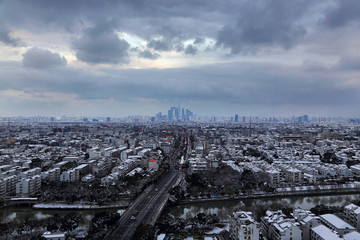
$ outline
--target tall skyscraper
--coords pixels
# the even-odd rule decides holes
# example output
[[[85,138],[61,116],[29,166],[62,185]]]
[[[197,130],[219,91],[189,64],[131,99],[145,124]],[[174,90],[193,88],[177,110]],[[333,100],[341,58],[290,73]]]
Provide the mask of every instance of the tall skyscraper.
[[[310,121],[309,120],[308,115],[304,115],[303,117],[303,121],[306,122]]]
[[[168,119],[169,121],[173,121],[173,109],[172,108],[168,110]]]
[[[180,107],[178,106],[179,107],[174,107],[175,113],[175,119],[177,122],[180,118]]]
[[[235,114],[234,122],[235,120],[235,122],[239,122],[239,118],[238,114]]]
[[[192,113],[189,109],[186,109],[179,107],[181,106],[174,107],[175,106],[171,107],[170,108],[168,111],[167,120],[172,121],[178,121],[180,120],[185,121],[189,121],[190,119],[190,117],[194,117],[193,111]]]

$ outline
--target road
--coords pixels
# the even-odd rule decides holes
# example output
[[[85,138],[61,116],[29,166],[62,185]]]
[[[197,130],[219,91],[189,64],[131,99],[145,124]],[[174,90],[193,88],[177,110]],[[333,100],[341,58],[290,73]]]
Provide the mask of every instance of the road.
[[[153,225],[161,213],[162,208],[167,201],[168,197],[168,192],[172,187],[181,177],[182,173],[174,170],[172,168],[166,173],[163,176],[157,183],[148,187],[135,201],[126,211],[121,217],[118,223],[117,228],[105,239],[113,240],[117,239],[127,240],[131,239],[137,228],[140,224],[151,224]]]
[[[146,224],[154,225],[157,219],[160,215],[169,197],[169,190],[184,177],[183,172],[174,170],[175,166],[177,166],[178,162],[177,158],[181,149],[183,144],[182,144],[176,149],[172,149],[174,150],[169,158],[170,170],[163,175],[156,183],[147,187],[144,191],[126,211],[121,217],[116,227],[111,234],[106,237],[107,240],[130,240],[134,234],[138,226],[141,224],[148,225]]]

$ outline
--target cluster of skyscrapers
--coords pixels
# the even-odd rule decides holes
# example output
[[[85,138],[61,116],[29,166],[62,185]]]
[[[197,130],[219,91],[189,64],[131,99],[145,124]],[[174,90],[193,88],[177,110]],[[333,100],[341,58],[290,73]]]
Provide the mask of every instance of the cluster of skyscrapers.
[[[177,107],[170,107],[170,108],[167,115],[163,115],[162,112],[157,113],[156,115],[157,116],[152,118],[152,121],[187,121],[192,120],[192,119],[194,116],[193,112],[188,109],[181,108],[180,106],[175,106]]]

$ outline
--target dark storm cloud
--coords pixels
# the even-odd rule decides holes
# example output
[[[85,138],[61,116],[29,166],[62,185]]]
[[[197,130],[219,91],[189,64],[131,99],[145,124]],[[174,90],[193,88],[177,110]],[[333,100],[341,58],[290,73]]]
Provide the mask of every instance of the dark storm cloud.
[[[14,47],[18,46],[22,44],[20,39],[11,37],[10,32],[8,29],[4,28],[0,28],[0,42],[2,42],[8,45],[14,46]]]
[[[151,60],[155,60],[161,57],[160,54],[156,53],[152,53],[152,52],[148,50],[144,50],[144,51],[139,52],[138,56],[142,58],[151,59]]]
[[[85,23],[91,23],[95,25],[100,21],[114,19],[118,21],[117,27],[123,29],[147,39],[151,39],[156,35],[160,34],[167,38],[173,38],[182,34],[181,29],[186,30],[190,28],[196,29],[195,26],[188,26],[189,22],[182,20],[185,18],[191,19],[203,15],[207,11],[220,5],[221,1],[215,1],[211,3],[203,0],[195,2],[193,1],[183,1],[185,2],[173,1],[153,0],[147,1],[109,0],[105,1],[87,0],[72,1],[72,0],[55,1],[33,0],[5,0],[1,3],[0,14],[0,19],[2,23],[6,23],[15,26],[19,26],[38,31],[48,31],[56,28],[70,32],[75,32]],[[175,18],[182,18],[178,22]],[[171,25],[167,22],[171,21]]]
[[[40,68],[45,68],[57,66],[63,66],[67,64],[65,57],[61,57],[58,53],[54,53],[48,50],[37,48],[36,47],[29,49],[23,56],[23,64],[25,67]]]
[[[185,54],[194,55],[196,54],[198,50],[196,49],[198,48],[196,48],[191,44],[187,46],[185,50]]]
[[[308,5],[308,1],[298,1],[292,0],[290,1],[274,0],[268,1],[252,1],[248,2],[242,6],[242,10],[239,15],[236,23],[234,24],[224,26],[217,36],[217,46],[222,46],[226,48],[230,48],[233,54],[240,53],[247,53],[256,51],[258,47],[267,46],[279,46],[286,49],[294,45],[301,37],[305,35],[306,31],[305,27],[298,23],[299,18],[301,17]]]
[[[157,0],[117,1],[113,0],[103,1],[73,1],[69,0],[59,1],[32,0],[28,1],[20,0],[6,0],[1,3],[0,14],[0,21],[9,24],[12,28],[16,26],[38,32],[58,31],[65,31],[72,34],[76,34],[86,26],[92,25],[96,26],[105,21],[113,21],[113,30],[129,33],[145,39],[148,43],[148,47],[158,51],[180,51],[177,47],[186,41],[195,39],[193,45],[203,44],[205,38],[217,38],[217,45],[231,49],[232,53],[245,52],[249,53],[261,47],[272,46],[278,46],[288,48],[299,42],[306,32],[305,28],[298,21],[309,5],[310,0],[288,1],[275,0],[239,1],[223,1],[219,0],[209,1],[202,0],[194,1]],[[98,59],[92,53],[95,47],[90,43],[89,38],[84,33],[84,44],[76,42],[75,49],[79,49],[78,56],[85,61],[95,63],[101,62],[110,63],[118,62],[122,63],[127,61],[114,56],[107,59],[101,53]],[[107,36],[100,36],[93,41],[114,43],[112,33],[108,31]],[[108,50],[99,48],[100,53]],[[126,48],[126,43],[118,48]]]
[[[73,46],[76,52],[76,57],[80,60],[92,64],[104,63],[117,64],[125,64],[129,62],[128,50],[130,46],[128,42],[124,40],[119,38],[110,24],[106,23],[105,24],[101,24],[91,28],[86,29],[83,33],[81,37],[73,42]]]
[[[324,19],[320,22],[327,26],[331,28],[335,28],[344,26],[349,23],[360,20],[360,1],[356,0],[336,0],[337,6],[326,13]]]
[[[170,51],[172,50],[172,46],[167,42],[163,40],[151,40],[147,45],[148,47],[158,51]]]

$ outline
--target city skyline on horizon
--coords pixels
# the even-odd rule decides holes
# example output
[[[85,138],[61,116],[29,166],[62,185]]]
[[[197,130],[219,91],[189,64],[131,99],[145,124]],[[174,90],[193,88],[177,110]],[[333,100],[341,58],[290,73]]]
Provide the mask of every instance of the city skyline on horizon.
[[[193,121],[195,120],[200,121],[204,120],[206,121],[215,119],[218,121],[226,121],[242,123],[243,122],[251,122],[276,121],[309,122],[317,121],[340,120],[359,120],[360,118],[344,116],[323,116],[319,115],[297,114],[280,116],[272,115],[274,116],[254,115],[243,115],[238,113],[234,113],[231,115],[201,115],[191,111],[190,109],[186,109],[192,114],[188,116],[186,112],[185,118],[181,112],[181,109],[185,109],[179,106],[175,106],[180,108],[180,113],[176,119],[174,111],[173,116],[169,118],[169,115],[164,112],[157,112],[153,114],[147,115],[138,114],[119,116],[114,116],[106,115],[108,116],[94,115],[80,115],[76,116],[62,115],[46,115],[16,116],[0,116],[0,119],[47,119],[53,121],[57,121],[67,119],[76,119],[82,121],[90,121],[88,122],[98,121],[111,122],[115,120],[116,121],[127,119],[147,119],[148,121],[165,122],[170,122]],[[170,107],[171,110],[176,107]]]

